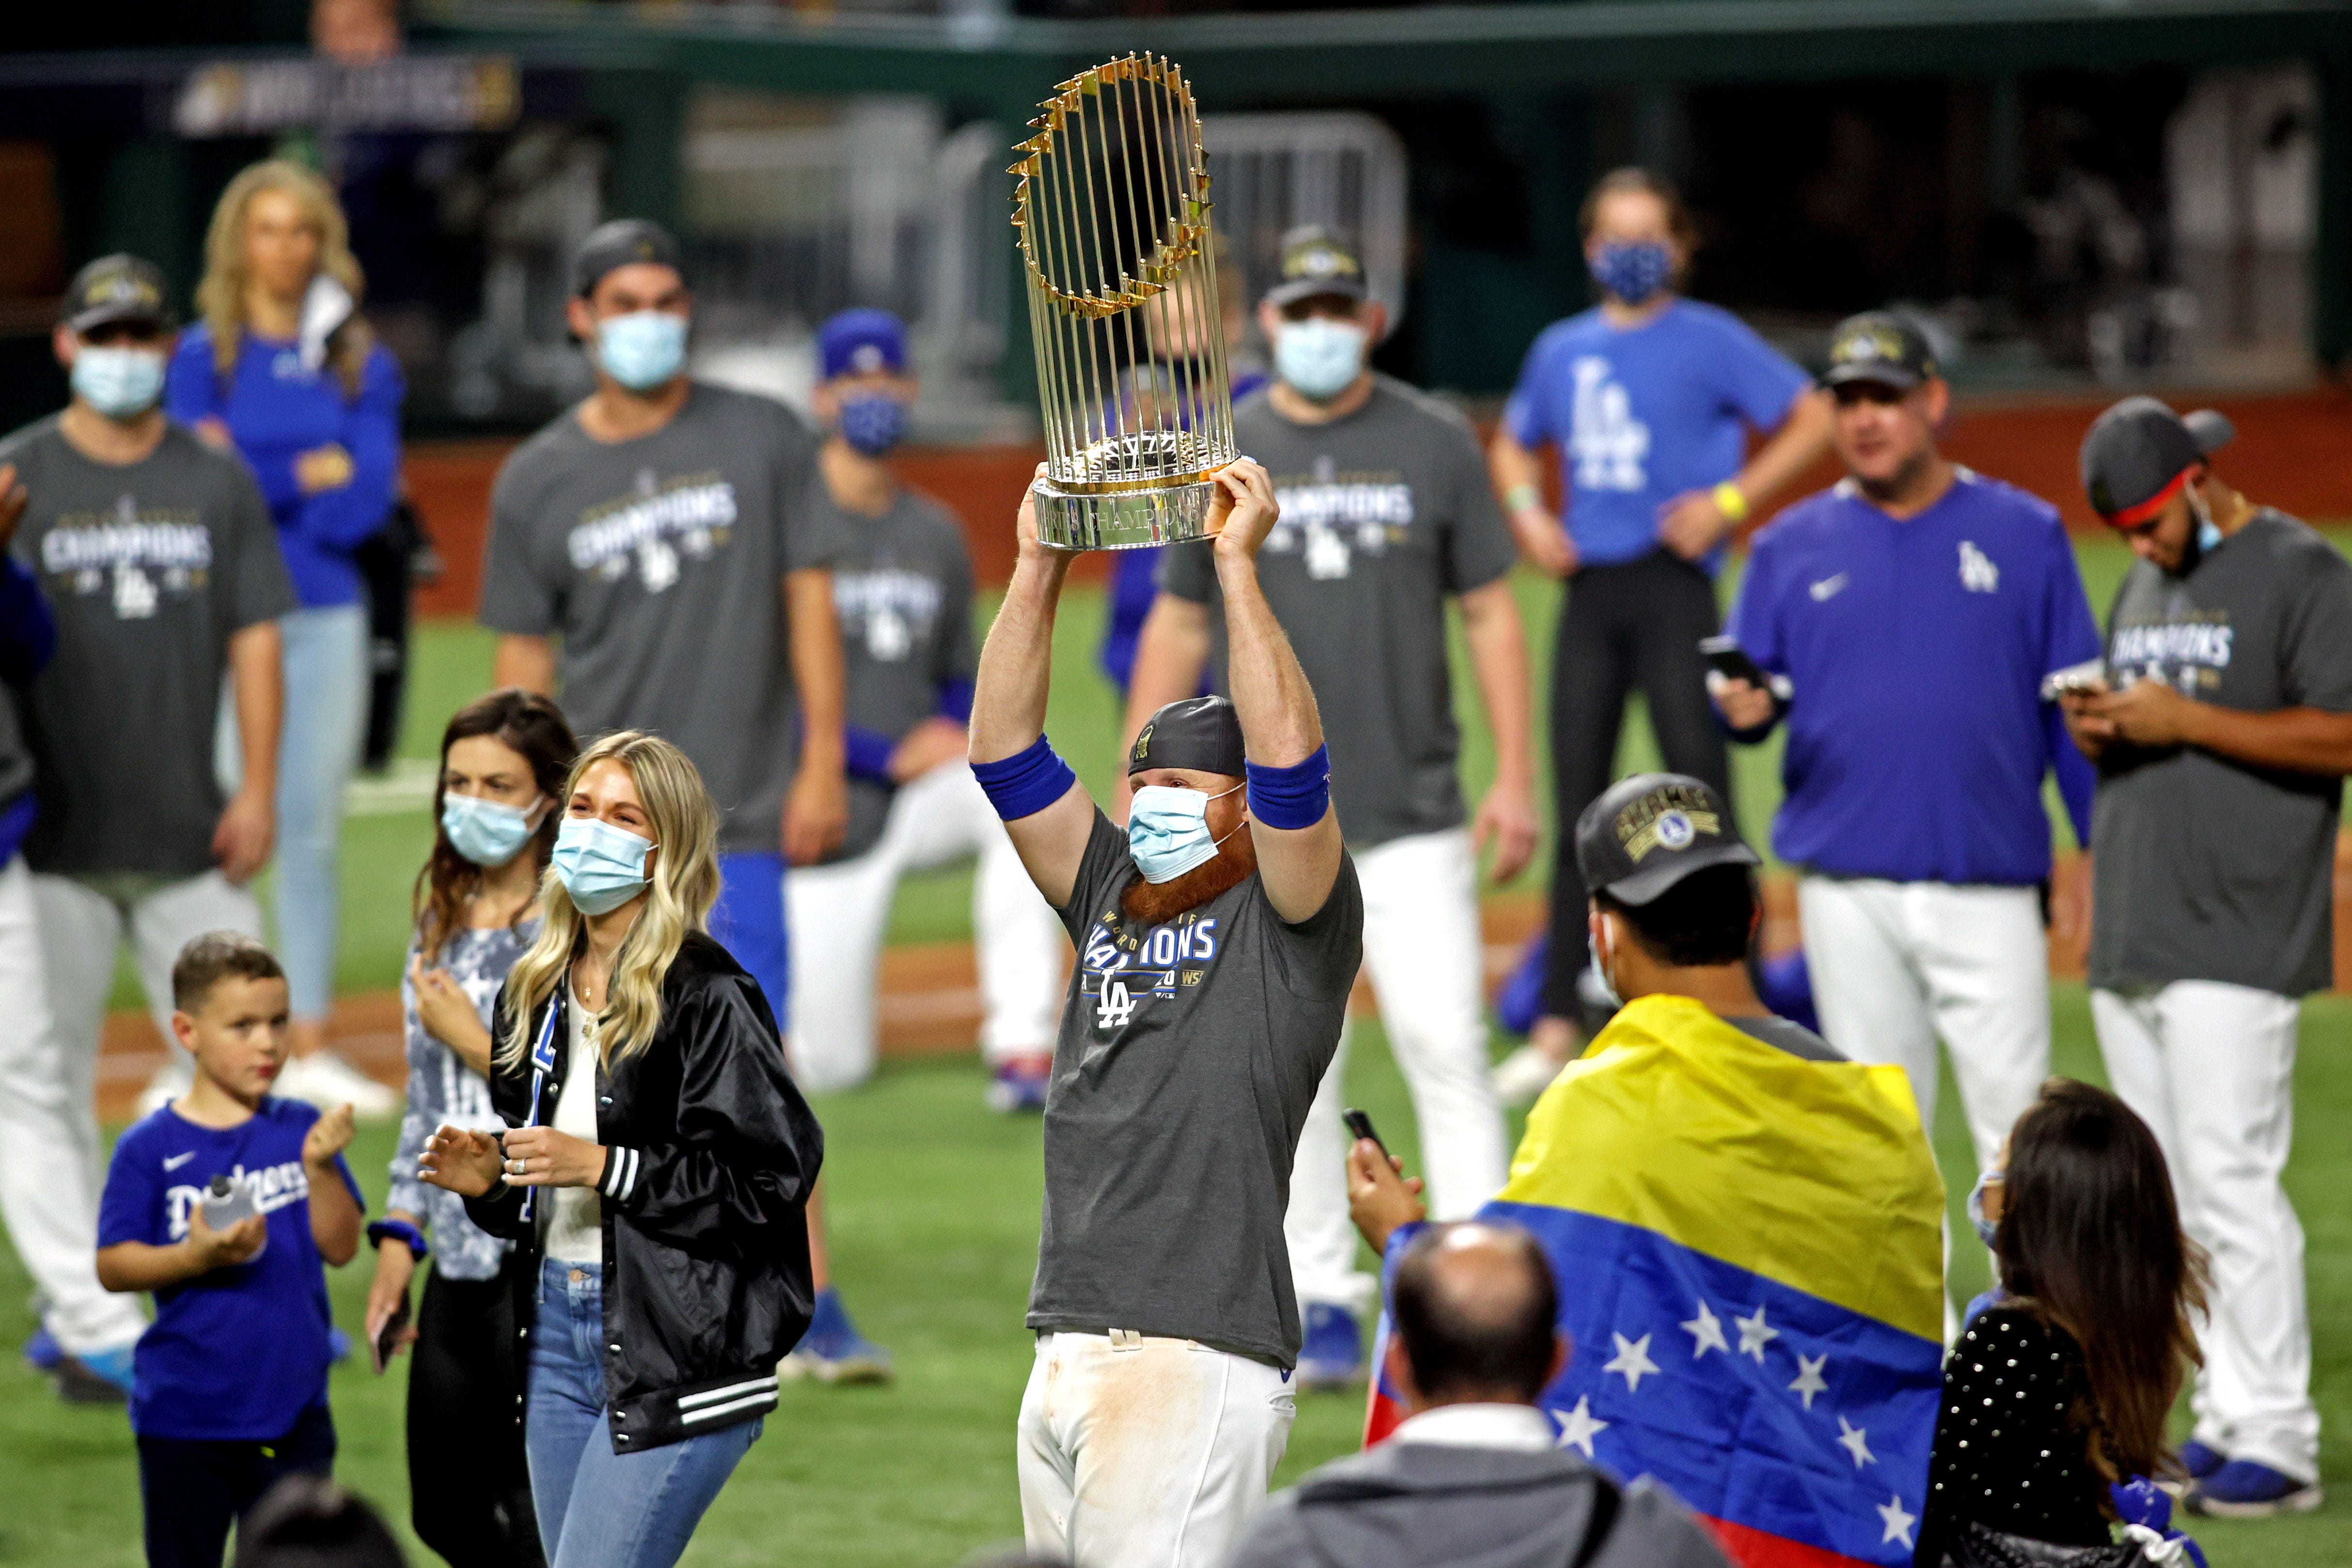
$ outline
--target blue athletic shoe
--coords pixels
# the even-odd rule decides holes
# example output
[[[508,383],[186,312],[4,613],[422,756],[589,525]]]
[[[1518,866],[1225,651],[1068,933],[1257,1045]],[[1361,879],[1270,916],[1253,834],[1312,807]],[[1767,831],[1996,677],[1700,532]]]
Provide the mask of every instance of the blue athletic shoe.
[[[43,1372],[52,1372],[62,1361],[65,1352],[44,1325],[37,1327],[23,1347],[23,1359],[33,1369]]]
[[[993,1070],[991,1082],[984,1093],[984,1101],[991,1110],[1005,1114],[1041,1113],[1045,1104],[1053,1058],[1049,1052],[1014,1058],[999,1064]]]
[[[2191,1437],[2180,1447],[2178,1457],[2181,1466],[2192,1480],[2201,1480],[2223,1468],[2229,1462],[2226,1455]]]
[[[893,1379],[890,1352],[864,1338],[851,1320],[835,1289],[828,1288],[818,1294],[810,1327],[795,1348],[777,1366],[780,1379],[811,1379],[828,1384],[884,1384]]]
[[[1342,1306],[1313,1301],[1307,1303],[1303,1346],[1296,1368],[1297,1386],[1307,1391],[1342,1390],[1361,1382],[1365,1374],[1365,1360],[1360,1328],[1354,1314]]]
[[[2300,1481],[2257,1461],[2234,1458],[2195,1483],[2186,1496],[2186,1507],[2192,1512],[2213,1517],[2249,1519],[2314,1510],[2325,1499],[2317,1480]]]
[[[51,1373],[60,1399],[70,1404],[121,1405],[128,1402],[132,1384],[132,1347],[126,1345],[109,1350],[78,1354],[61,1354]]]

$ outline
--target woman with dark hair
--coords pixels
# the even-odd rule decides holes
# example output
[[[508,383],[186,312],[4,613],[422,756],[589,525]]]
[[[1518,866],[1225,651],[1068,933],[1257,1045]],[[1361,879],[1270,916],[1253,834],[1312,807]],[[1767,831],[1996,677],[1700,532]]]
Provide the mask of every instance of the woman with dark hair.
[[[365,1323],[370,1348],[401,1342],[411,1279],[420,1259],[436,1253],[415,1329],[406,1420],[412,1521],[418,1537],[457,1568],[534,1568],[542,1561],[515,1404],[523,1385],[505,1269],[511,1246],[472,1225],[457,1195],[423,1184],[416,1172],[427,1138],[442,1124],[498,1129],[489,1094],[490,1006],[509,971],[540,934],[539,883],[552,856],[565,784],[578,747],[565,718],[548,699],[509,688],[461,708],[445,730],[435,803],[436,838],[412,895],[416,927],[402,990],[409,1075],[406,1102],[385,1217],[370,1227],[378,1256]]]
[[[2110,1538],[2117,1507],[2109,1489],[2172,1468],[2164,1423],[2198,1355],[2191,1318],[2204,1310],[2204,1258],[2183,1235],[2166,1161],[2149,1128],[2111,1092],[2074,1079],[2052,1079],[2012,1130],[1992,1237],[2004,1293],[1972,1321],[1948,1358],[1926,1501],[1916,1543],[1915,1568],[1986,1568],[2027,1561],[2044,1568],[2131,1563],[2141,1546]]]

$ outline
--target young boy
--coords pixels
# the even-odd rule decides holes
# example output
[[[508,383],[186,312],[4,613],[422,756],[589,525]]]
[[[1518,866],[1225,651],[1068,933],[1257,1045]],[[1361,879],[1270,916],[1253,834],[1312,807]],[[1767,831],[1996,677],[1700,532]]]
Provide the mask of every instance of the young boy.
[[[320,1259],[343,1266],[357,1251],[363,1201],[341,1152],[353,1135],[351,1106],[326,1112],[268,1093],[289,1058],[289,994],[282,969],[265,946],[240,933],[216,931],[187,943],[173,967],[173,1035],[194,1058],[191,1089],[130,1129],[117,1143],[100,1205],[97,1277],[110,1291],[153,1291],[157,1316],[137,1345],[130,1413],[140,1455],[146,1553],[152,1568],[218,1568],[232,1521],[287,1473],[331,1471],[337,1441],[326,1401],[331,1315]],[[244,1189],[255,1212],[220,1229],[206,1222],[204,1194],[217,1175]]]

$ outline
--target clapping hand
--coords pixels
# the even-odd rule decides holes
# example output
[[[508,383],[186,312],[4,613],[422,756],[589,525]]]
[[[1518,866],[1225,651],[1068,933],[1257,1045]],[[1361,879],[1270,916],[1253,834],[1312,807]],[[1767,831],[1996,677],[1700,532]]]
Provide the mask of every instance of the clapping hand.
[[[429,1137],[420,1156],[418,1174],[421,1180],[465,1197],[478,1197],[489,1192],[502,1178],[499,1142],[487,1132],[445,1124]]]

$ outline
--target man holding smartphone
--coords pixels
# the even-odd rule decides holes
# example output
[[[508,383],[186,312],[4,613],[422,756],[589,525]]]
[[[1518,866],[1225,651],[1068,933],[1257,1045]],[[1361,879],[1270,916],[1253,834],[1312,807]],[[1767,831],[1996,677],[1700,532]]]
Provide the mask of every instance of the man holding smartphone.
[[[2113,1087],[2158,1134],[2180,1196],[2183,1225],[2212,1258],[2212,1308],[2200,1335],[2205,1360],[2192,1401],[2198,1421],[2180,1458],[2194,1479],[2191,1509],[2237,1518],[2306,1510],[2320,1503],[2301,1226],[2280,1181],[2292,1141],[2292,1082],[2301,995],[2330,984],[2333,871],[2344,776],[2352,771],[2352,564],[2305,523],[2251,501],[2215,476],[2206,458],[2232,435],[2218,414],[2179,415],[2150,397],[2129,397],[2101,415],[2084,442],[2081,470],[2091,502],[2138,557],[2120,586],[2108,628],[2106,684],[2062,697],[2073,737],[2098,766],[2095,919],[2089,964],[2094,1017]]]
[[[1926,1127],[1934,1127],[1938,1035],[1949,1049],[1980,1169],[2049,1071],[2050,1029],[2042,902],[2051,868],[2051,827],[2041,798],[2043,777],[2054,768],[2079,841],[2087,841],[2091,777],[2041,690],[2045,676],[2096,657],[2099,641],[2071,547],[2053,506],[1942,458],[1934,440],[1950,400],[1923,334],[1898,317],[1870,312],[1840,324],[1824,382],[1835,399],[1832,442],[1848,478],[1790,508],[1758,536],[1731,618],[1730,634],[1771,679],[1768,686],[1713,675],[1709,687],[1736,740],[1757,742],[1785,719],[1784,798],[1772,831],[1775,852],[1798,868],[1804,947],[1824,1035],[1850,1058],[1904,1067]]]

